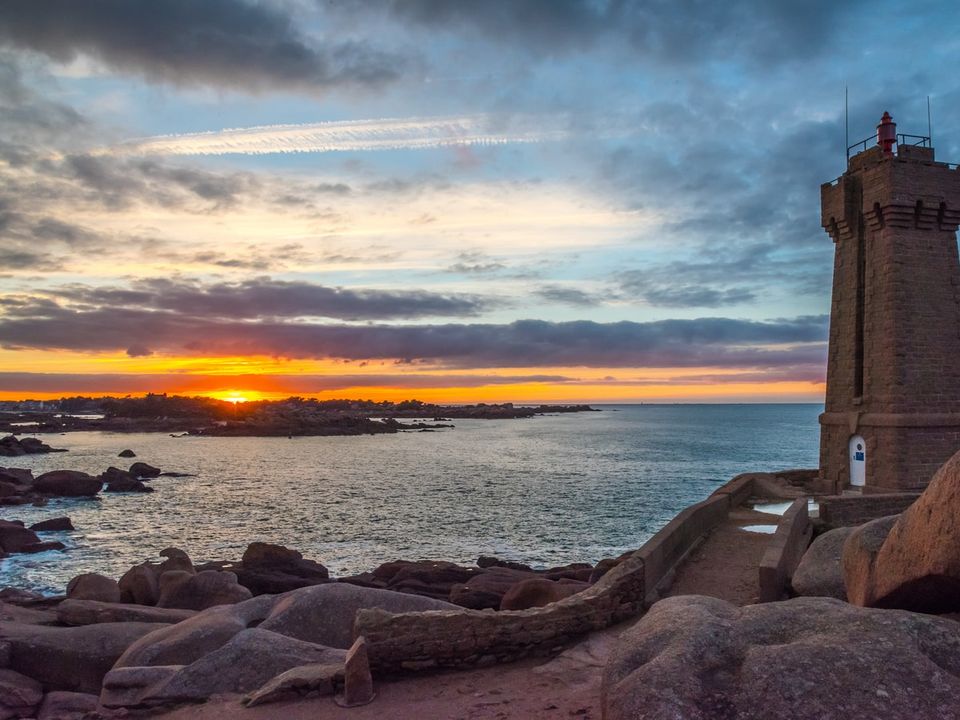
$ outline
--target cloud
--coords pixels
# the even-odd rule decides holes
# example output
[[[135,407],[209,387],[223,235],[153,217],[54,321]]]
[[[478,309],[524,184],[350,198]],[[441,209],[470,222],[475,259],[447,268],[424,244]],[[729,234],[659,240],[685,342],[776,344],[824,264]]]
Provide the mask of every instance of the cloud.
[[[485,275],[495,273],[505,269],[506,265],[502,262],[493,259],[484,253],[476,251],[459,252],[456,257],[457,261],[446,268],[447,272],[456,274],[477,275]]]
[[[45,300],[32,309],[28,304],[0,319],[0,345],[8,349],[55,349],[81,351],[147,350],[170,354],[208,356],[265,355],[292,358],[421,361],[459,368],[560,366],[627,367],[771,367],[825,362],[827,321],[825,315],[758,322],[723,318],[604,323],[585,321],[553,322],[525,319],[507,324],[352,325],[265,320],[254,322],[228,318],[189,316],[169,310],[149,310],[128,306],[151,299],[149,289],[143,298],[136,291],[99,297],[117,302],[118,306],[66,307]]]
[[[54,373],[0,372],[0,391],[26,393],[130,394],[148,392],[198,393],[241,389],[294,394],[310,394],[356,388],[386,387],[391,388],[427,389],[461,387],[471,388],[500,385],[569,383],[575,379],[560,375],[420,374],[409,373],[377,374],[287,375],[260,374],[254,375],[227,375],[140,373]]]
[[[438,316],[473,316],[494,304],[490,299],[464,294],[442,294],[424,291],[389,291],[370,289],[349,289],[319,285],[300,281],[282,281],[261,277],[233,283],[204,284],[183,279],[173,280],[158,278],[139,280],[130,287],[93,287],[81,284],[61,287],[55,291],[56,296],[82,307],[118,307],[168,311],[184,316],[207,318],[257,319],[268,318],[333,318],[351,321],[418,318]]]
[[[577,307],[594,307],[603,303],[603,299],[593,294],[588,293],[576,288],[557,284],[549,284],[536,289],[533,293],[546,301],[565,304]]]
[[[338,87],[378,87],[397,79],[406,62],[402,57],[375,49],[363,41],[347,39],[317,45],[297,30],[297,20],[285,12],[288,6],[232,0],[162,0],[86,0],[77,3],[72,0],[6,0],[0,4],[0,40],[13,47],[38,52],[60,62],[68,62],[79,56],[89,56],[114,71],[138,74],[151,81],[183,86],[207,86],[260,92],[279,89],[297,89],[318,92]]]
[[[770,2],[766,0],[729,0],[725,2],[705,2],[698,0],[596,2],[592,0],[490,0],[480,3],[470,0],[382,0],[357,4],[334,4],[332,9],[361,15],[377,4],[402,23],[434,32],[443,31],[465,37],[479,36],[491,43],[529,54],[549,58],[602,48],[621,47],[642,57],[672,65],[685,65],[708,59],[757,61],[773,64],[808,58],[828,48],[831,37],[847,16],[854,16],[866,2],[835,3],[828,0],[811,0],[805,3]]]
[[[432,149],[445,147],[539,142],[570,137],[567,118],[562,117],[513,115],[508,118],[479,114],[461,116],[392,118],[265,126],[155,137],[135,140],[97,150],[97,154],[132,155],[198,155],[316,153],[356,151]],[[341,185],[327,186],[327,191],[341,192]]]

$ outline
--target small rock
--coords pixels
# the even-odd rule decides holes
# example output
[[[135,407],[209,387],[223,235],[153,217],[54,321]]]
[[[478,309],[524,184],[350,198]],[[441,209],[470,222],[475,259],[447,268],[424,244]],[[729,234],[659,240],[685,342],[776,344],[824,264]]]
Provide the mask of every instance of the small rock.
[[[531,578],[520,582],[512,586],[504,595],[499,610],[521,610],[544,606],[571,596],[589,587],[589,583],[574,581],[555,581],[544,578]]]
[[[158,566],[148,562],[133,567],[124,574],[119,581],[122,602],[151,606],[156,605],[159,598]]]
[[[160,469],[143,462],[136,462],[131,465],[129,469],[130,474],[136,477],[152,478],[157,477],[162,473]]]
[[[157,606],[163,608],[175,608],[195,610],[201,610],[218,605],[232,604],[250,599],[253,595],[248,589],[238,584],[236,574],[230,572],[204,571],[194,575],[184,571],[169,571],[159,575],[160,595]]]
[[[375,696],[370,668],[366,642],[365,638],[361,636],[356,639],[347,654],[344,666],[344,690],[343,695],[336,698],[337,703],[344,707],[352,707],[366,704],[372,701]]]
[[[290,699],[310,693],[313,696],[326,696],[335,694],[337,685],[344,682],[344,665],[340,663],[329,663],[327,664],[312,664],[295,667],[276,676],[245,698],[244,703],[249,707]]]
[[[804,554],[792,578],[791,582],[794,592],[801,596],[817,596],[832,597],[842,600],[847,599],[842,562],[843,547],[850,534],[854,531],[855,527],[840,527],[818,536]]]
[[[13,553],[24,552],[24,548],[41,542],[35,532],[24,527],[22,523],[13,521],[0,520],[0,549],[7,553]]]
[[[130,449],[123,449],[118,455],[118,457],[125,458],[129,458],[136,457],[136,454]]]
[[[0,717],[6,718],[31,717],[43,698],[42,686],[35,680],[12,670],[0,669]]]
[[[30,530],[37,532],[68,531],[75,530],[69,517],[58,517],[38,522],[30,526]]]

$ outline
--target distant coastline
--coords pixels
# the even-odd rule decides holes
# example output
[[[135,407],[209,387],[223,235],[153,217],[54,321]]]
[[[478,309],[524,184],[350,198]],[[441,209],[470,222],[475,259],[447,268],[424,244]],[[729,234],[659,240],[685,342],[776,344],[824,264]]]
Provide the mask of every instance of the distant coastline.
[[[317,400],[294,397],[285,400],[236,403],[208,398],[151,394],[141,398],[67,398],[46,403],[1,403],[0,432],[9,434],[96,431],[128,433],[141,432],[159,432],[192,435],[233,437],[324,436],[383,434],[407,431],[427,431],[453,427],[449,421],[456,419],[520,419],[548,413],[594,412],[598,410],[588,405],[515,405],[511,403],[463,405],[441,405],[411,400],[398,402],[359,400]]]

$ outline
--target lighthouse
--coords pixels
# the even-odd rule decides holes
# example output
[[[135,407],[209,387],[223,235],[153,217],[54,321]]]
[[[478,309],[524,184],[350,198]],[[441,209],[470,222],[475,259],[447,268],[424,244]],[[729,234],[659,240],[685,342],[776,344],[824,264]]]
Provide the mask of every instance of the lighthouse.
[[[821,186],[822,224],[835,246],[825,412],[821,415],[820,484],[829,493],[856,488],[868,493],[916,491],[926,486],[936,469],[960,448],[960,267],[956,234],[960,218],[960,169],[936,160],[930,137],[898,134],[893,118],[885,112],[874,136],[850,148],[863,150],[848,156],[847,170],[839,179]]]

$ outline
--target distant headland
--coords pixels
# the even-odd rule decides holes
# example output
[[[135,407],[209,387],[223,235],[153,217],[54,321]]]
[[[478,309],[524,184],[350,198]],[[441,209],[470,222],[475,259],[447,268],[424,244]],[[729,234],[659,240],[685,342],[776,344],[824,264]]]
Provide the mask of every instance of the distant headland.
[[[597,410],[587,405],[516,405],[512,403],[460,405],[440,405],[412,399],[398,402],[351,399],[320,400],[291,397],[284,400],[261,400],[238,403],[210,398],[147,393],[145,397],[74,397],[51,401],[0,401],[0,432],[15,434],[85,431],[134,432],[163,432],[210,436],[318,436],[380,434],[416,430],[426,431],[450,427],[452,419],[515,419],[550,413],[590,412]]]

